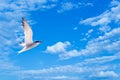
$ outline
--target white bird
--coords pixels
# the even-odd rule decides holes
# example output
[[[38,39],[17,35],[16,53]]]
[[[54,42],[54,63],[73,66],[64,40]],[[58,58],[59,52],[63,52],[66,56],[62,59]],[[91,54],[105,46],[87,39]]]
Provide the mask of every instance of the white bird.
[[[24,44],[25,44],[23,49],[18,52],[19,53],[21,53],[30,49],[34,47],[35,47],[41,43],[41,41],[37,41],[33,42],[32,35],[33,37],[33,33],[32,30],[29,25],[24,18],[22,18],[22,22],[24,31],[25,38],[24,41],[25,39]]]

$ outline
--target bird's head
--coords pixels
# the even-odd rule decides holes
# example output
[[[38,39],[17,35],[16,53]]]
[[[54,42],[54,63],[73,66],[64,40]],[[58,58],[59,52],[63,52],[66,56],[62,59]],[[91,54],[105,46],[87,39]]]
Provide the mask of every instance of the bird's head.
[[[43,42],[41,41],[35,41],[35,43],[39,44]]]

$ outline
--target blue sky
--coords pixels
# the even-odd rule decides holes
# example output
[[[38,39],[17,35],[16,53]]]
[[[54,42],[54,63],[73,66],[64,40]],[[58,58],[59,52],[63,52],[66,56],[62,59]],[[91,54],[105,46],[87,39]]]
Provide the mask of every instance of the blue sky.
[[[120,76],[120,69],[119,71],[120,63],[119,65],[120,57],[120,1],[118,0],[61,0],[28,0],[30,1],[24,0],[1,0],[0,7],[0,65],[0,80],[119,80]],[[24,41],[24,37],[22,25],[21,20],[22,17],[24,17],[30,25],[33,31],[34,35],[33,37],[34,41],[42,39],[43,43],[36,47],[28,51],[22,53],[18,55],[18,51],[22,49],[22,46],[18,43]]]

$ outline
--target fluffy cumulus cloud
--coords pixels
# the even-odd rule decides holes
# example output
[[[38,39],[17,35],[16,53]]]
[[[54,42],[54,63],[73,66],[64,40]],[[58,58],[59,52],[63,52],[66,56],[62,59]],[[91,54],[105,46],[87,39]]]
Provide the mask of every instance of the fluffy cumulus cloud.
[[[65,42],[58,42],[55,44],[51,46],[47,46],[47,48],[46,52],[49,53],[57,53],[64,52],[62,53],[66,52],[66,48],[71,45],[71,43],[67,41]]]

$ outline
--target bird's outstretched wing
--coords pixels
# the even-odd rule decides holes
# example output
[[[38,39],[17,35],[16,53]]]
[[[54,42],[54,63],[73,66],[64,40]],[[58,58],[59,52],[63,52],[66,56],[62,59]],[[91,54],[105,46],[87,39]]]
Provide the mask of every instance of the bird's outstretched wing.
[[[33,33],[29,25],[24,18],[22,18],[22,22],[24,31],[25,39],[25,43],[26,45],[29,44],[33,43],[32,37]]]

